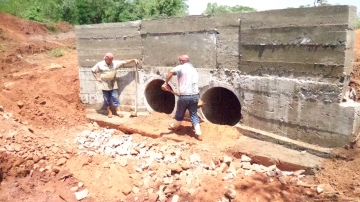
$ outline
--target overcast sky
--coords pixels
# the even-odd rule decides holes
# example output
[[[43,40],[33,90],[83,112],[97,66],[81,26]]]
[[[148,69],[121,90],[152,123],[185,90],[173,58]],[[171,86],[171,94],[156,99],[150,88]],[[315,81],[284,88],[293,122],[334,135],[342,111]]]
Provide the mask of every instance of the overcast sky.
[[[288,1],[282,0],[188,0],[189,10],[189,15],[199,15],[203,13],[207,7],[207,3],[216,3],[219,5],[224,5],[233,6],[237,5],[246,6],[254,8],[258,11],[278,9],[282,9],[290,7],[297,8],[301,5],[305,5],[309,4],[313,5],[314,0],[286,0]],[[360,0],[328,0],[328,3],[335,5],[337,4],[342,5],[352,5],[358,7],[357,12],[360,13]]]

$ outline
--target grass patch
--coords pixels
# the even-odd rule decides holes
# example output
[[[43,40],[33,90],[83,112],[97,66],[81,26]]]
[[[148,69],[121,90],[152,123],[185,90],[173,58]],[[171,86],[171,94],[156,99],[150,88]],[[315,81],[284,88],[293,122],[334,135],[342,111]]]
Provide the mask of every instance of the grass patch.
[[[57,29],[54,23],[50,22],[46,22],[48,23],[44,23],[44,26],[50,31],[54,33],[58,32],[57,31]]]
[[[65,55],[65,51],[63,49],[59,48],[55,49],[53,49],[47,52],[47,54],[51,57],[61,57],[61,56]]]

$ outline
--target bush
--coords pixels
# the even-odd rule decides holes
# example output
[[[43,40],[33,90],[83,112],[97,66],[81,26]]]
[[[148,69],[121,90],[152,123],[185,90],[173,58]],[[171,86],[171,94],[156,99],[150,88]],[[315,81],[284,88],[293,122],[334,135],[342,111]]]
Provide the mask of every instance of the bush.
[[[360,17],[357,21],[356,25],[356,29],[360,29]]]
[[[59,48],[55,49],[53,49],[47,52],[47,54],[51,57],[61,57],[61,56],[65,55],[65,51],[63,49]]]

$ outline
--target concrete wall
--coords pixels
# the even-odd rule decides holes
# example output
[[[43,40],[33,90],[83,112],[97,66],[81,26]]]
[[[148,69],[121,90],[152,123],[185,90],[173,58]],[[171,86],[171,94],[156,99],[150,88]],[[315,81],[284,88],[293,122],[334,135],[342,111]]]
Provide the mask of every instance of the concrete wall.
[[[256,128],[268,131],[294,139],[329,147],[342,146],[357,135],[360,107],[358,103],[341,103],[352,69],[356,8],[348,6],[289,9],[239,14],[226,14],[215,16],[192,16],[121,23],[76,26],[79,56],[81,95],[83,102],[98,108],[102,102],[101,91],[88,70],[109,51],[114,53],[116,59],[128,59],[135,58],[143,60],[143,68],[140,73],[138,94],[140,109],[148,109],[144,95],[146,85],[154,79],[164,79],[169,68],[176,65],[178,54],[190,54],[191,61],[200,73],[200,89],[202,94],[212,87],[223,87],[230,90],[237,96],[242,107],[243,124]],[[131,109],[134,104],[134,75],[133,68],[119,70],[118,78],[121,103],[122,109]],[[176,87],[176,80],[172,79],[172,86]]]

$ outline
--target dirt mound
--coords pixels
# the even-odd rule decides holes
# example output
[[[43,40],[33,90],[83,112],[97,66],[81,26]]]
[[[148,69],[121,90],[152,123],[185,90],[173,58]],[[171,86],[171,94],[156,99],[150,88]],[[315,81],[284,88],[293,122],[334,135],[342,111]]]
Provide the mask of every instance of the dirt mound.
[[[356,35],[354,51],[354,56],[353,73],[352,78],[357,84],[357,94],[360,95],[359,92],[360,94],[360,29],[359,29],[357,30],[356,31]]]
[[[3,13],[0,13],[0,17],[1,21],[0,20],[1,27],[1,31],[2,29],[5,33],[8,32],[10,37],[13,38],[17,36],[27,35],[28,36],[33,35],[44,34],[48,34],[49,32],[45,26],[41,24],[35,22],[23,20],[15,17],[11,15]]]
[[[79,85],[77,61],[77,52],[71,47],[75,47],[75,38],[73,34],[62,34],[61,41],[54,42],[48,39],[50,35],[54,39],[58,38],[53,34],[49,35],[50,32],[42,25],[38,23],[19,19],[7,14],[0,13],[0,28],[2,31],[0,34],[0,41],[2,53],[0,57],[0,103],[5,109],[13,112],[13,116],[40,127],[70,127],[84,122],[84,108],[79,97],[80,89]],[[62,57],[55,57],[51,54],[50,50],[55,50],[62,53]],[[59,25],[65,30],[69,29],[68,25],[64,23]]]

